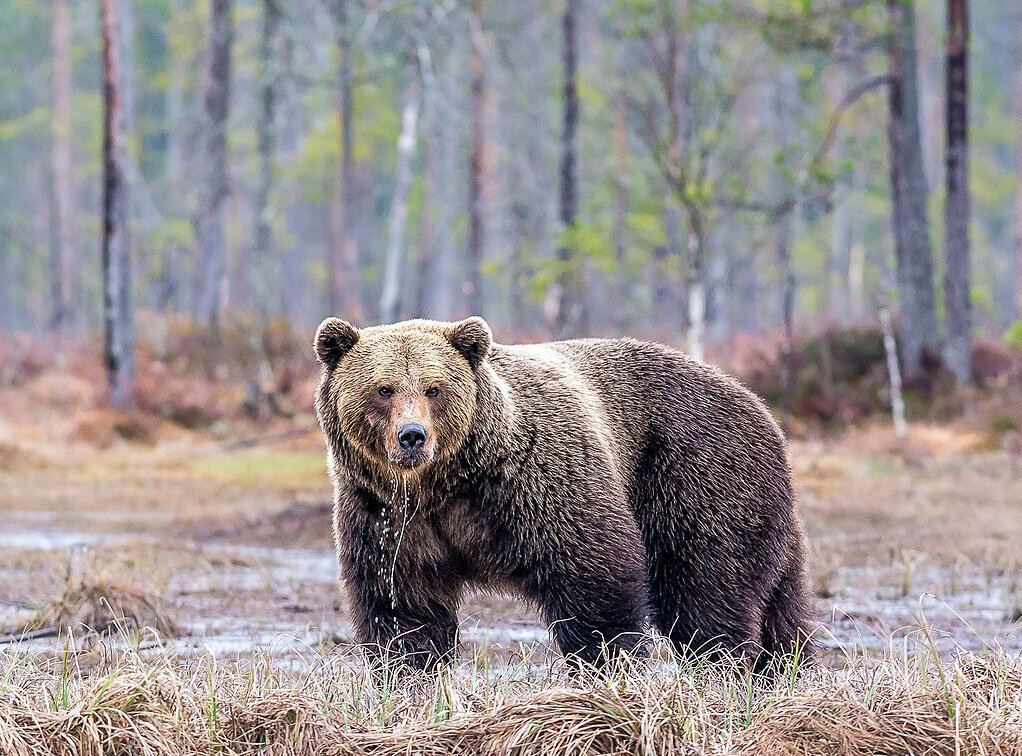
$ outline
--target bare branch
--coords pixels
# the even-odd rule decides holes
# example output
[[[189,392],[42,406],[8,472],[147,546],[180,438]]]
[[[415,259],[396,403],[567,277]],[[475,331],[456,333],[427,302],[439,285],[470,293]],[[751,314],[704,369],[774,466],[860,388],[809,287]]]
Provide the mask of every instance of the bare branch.
[[[808,170],[810,174],[815,174],[818,170],[820,165],[833,145],[842,119],[851,106],[866,94],[889,83],[892,78],[887,74],[881,74],[860,82],[849,90],[842,99],[831,115],[824,138],[809,163]]]

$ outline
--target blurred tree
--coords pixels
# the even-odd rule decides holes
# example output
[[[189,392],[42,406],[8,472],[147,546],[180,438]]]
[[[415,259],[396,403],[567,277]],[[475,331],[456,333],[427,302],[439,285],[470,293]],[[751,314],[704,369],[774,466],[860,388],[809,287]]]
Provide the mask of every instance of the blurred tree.
[[[928,189],[924,169],[921,142],[917,66],[915,0],[888,0],[890,27],[889,52],[890,80],[888,87],[889,99],[889,143],[894,236],[900,311],[901,353],[904,377],[910,381],[921,376],[928,358],[939,356],[937,320],[935,306],[934,275],[927,214]]]
[[[641,100],[636,92],[630,95],[641,123],[641,134],[651,157],[659,169],[676,206],[684,212],[685,230],[678,224],[668,225],[667,247],[675,261],[684,258],[687,307],[687,351],[696,359],[704,359],[707,305],[707,260],[716,204],[735,206],[742,203],[718,196],[722,187],[732,183],[723,176],[710,173],[715,159],[728,171],[728,160],[722,156],[731,150],[743,151],[741,143],[726,139],[736,98],[737,84],[724,78],[737,72],[727,70],[728,57],[718,41],[716,27],[709,28],[701,49],[694,49],[688,31],[692,18],[688,0],[660,0],[656,5],[637,3],[629,8],[632,33],[646,45],[645,56],[650,61],[658,88]],[[654,276],[665,276],[663,265],[657,267]],[[712,61],[703,67],[701,59]],[[750,186],[740,186],[743,194]]]
[[[1015,316],[1022,322],[1022,20],[1017,24],[1016,34],[1019,53],[1016,56],[1015,88],[1013,106],[1015,117],[1017,140],[1015,151],[1015,230],[1013,267],[1014,273],[1013,299]]]
[[[265,318],[271,295],[271,284],[278,276],[274,263],[277,258],[273,237],[273,221],[274,209],[272,201],[276,170],[275,156],[276,148],[276,118],[279,65],[276,47],[282,17],[281,0],[263,0],[262,28],[259,46],[259,78],[260,108],[256,124],[258,160],[259,164],[254,206],[255,224],[254,259],[250,267],[253,271],[252,281],[255,304]]]
[[[576,164],[576,135],[579,117],[579,104],[577,86],[578,51],[576,24],[580,5],[579,0],[566,0],[562,20],[563,43],[562,54],[564,68],[562,145],[560,175],[560,219],[567,235],[558,248],[560,267],[553,316],[553,333],[555,338],[562,339],[577,336],[587,330],[584,260],[580,249],[575,248],[579,240],[571,233],[576,227],[578,211]]]
[[[225,236],[226,228],[226,203],[228,195],[227,150],[227,119],[229,114],[231,86],[231,49],[233,37],[232,0],[210,0],[208,70],[205,86],[204,106],[206,118],[205,127],[205,164],[203,168],[202,194],[196,225],[198,257],[194,317],[215,327],[219,324],[226,269]]]
[[[338,172],[331,203],[331,232],[328,274],[328,305],[330,313],[339,314],[356,323],[362,320],[361,287],[357,241],[351,231],[352,141],[353,108],[352,103],[352,70],[353,46],[352,22],[350,17],[349,0],[332,0],[331,8],[336,29],[337,71],[337,108],[340,126],[340,155],[338,163]]]
[[[52,92],[52,133],[53,151],[52,164],[53,190],[56,226],[57,273],[56,300],[53,324],[58,331],[65,332],[73,325],[76,314],[76,294],[78,290],[78,253],[74,218],[75,202],[73,184],[71,142],[71,93],[70,24],[68,0],[52,0],[52,55],[53,69]]]
[[[944,356],[946,364],[960,382],[971,382],[971,337],[972,323],[970,299],[971,292],[969,226],[971,201],[968,180],[968,72],[967,68],[969,39],[968,0],[947,0],[946,119],[946,162],[945,269],[944,291],[947,317],[947,330]]]
[[[615,331],[621,334],[625,333],[629,325],[629,315],[628,298],[629,278],[626,263],[626,244],[625,240],[629,202],[628,193],[628,151],[626,109],[626,100],[623,81],[619,86],[615,96],[614,132],[613,137],[615,161],[614,188],[615,192],[614,213],[614,246],[615,280],[613,291],[612,315]]]
[[[484,127],[485,70],[483,52],[485,41],[483,31],[482,0],[473,0],[472,15],[469,20],[472,42],[470,61],[471,93],[471,135],[468,200],[469,228],[466,267],[466,277],[463,289],[469,314],[483,315],[482,278],[484,243],[484,234],[482,200],[483,165],[485,148]]]
[[[111,406],[118,409],[128,409],[134,405],[133,387],[134,373],[131,294],[130,255],[126,190],[124,172],[124,127],[121,94],[121,71],[118,8],[118,0],[100,0],[100,29],[102,41],[103,113],[103,188],[101,244],[102,248],[104,347]]]
[[[397,143],[397,170],[389,224],[389,243],[384,264],[384,275],[380,306],[380,314],[382,323],[392,323],[400,319],[401,297],[401,281],[405,256],[406,241],[405,237],[408,212],[408,195],[412,180],[412,166],[417,140],[417,128],[419,105],[419,87],[417,81],[413,80],[405,87],[401,129]]]
[[[133,121],[122,164],[133,244],[136,307],[197,314],[199,293],[223,298],[214,309],[244,315],[285,313],[305,326],[322,318],[325,301],[355,320],[375,320],[390,249],[405,85],[413,66],[418,70],[421,154],[412,158],[400,271],[398,316],[420,313],[445,318],[466,312],[475,259],[482,306],[498,331],[537,340],[552,335],[559,283],[580,263],[589,333],[634,333],[718,351],[740,331],[763,334],[828,319],[849,322],[866,316],[865,304],[888,290],[886,248],[905,223],[893,224],[884,98],[861,95],[887,84],[889,9],[874,0],[719,3],[696,0],[594,0],[574,6],[577,118],[574,133],[575,222],[570,229],[560,223],[565,127],[564,0],[384,2],[273,0],[280,12],[272,119],[264,118],[266,0],[234,0],[231,5],[230,93],[222,176],[231,177],[220,234],[203,233],[200,221],[212,211],[210,86],[214,0],[119,0],[123,117]],[[0,4],[0,166],[0,328],[50,329],[62,306],[61,257],[69,239],[77,256],[100,239],[100,223],[73,210],[101,204],[102,95],[100,46],[90,0],[70,4],[68,117],[71,235],[63,224],[61,120],[59,8],[51,1]],[[971,314],[975,334],[1003,333],[1022,302],[1022,239],[1010,222],[1022,197],[1016,161],[1022,93],[1017,18],[988,4],[970,4],[969,99]],[[917,3],[919,160],[931,181],[943,179],[943,26],[947,3]],[[97,327],[103,283],[99,266],[79,266],[73,288],[78,327]],[[799,116],[776,129],[776,89],[781,69],[796,72]],[[208,238],[224,238],[222,274],[202,277]],[[950,230],[941,214],[933,219],[942,240]],[[902,327],[914,328],[902,293]],[[482,66],[482,101],[472,88]],[[474,179],[477,201],[465,203]]]

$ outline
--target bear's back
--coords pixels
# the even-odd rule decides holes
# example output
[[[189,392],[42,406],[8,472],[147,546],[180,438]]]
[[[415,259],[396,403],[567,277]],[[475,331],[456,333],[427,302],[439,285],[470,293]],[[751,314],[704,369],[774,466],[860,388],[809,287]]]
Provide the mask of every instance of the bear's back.
[[[490,361],[497,373],[531,405],[541,402],[550,413],[566,402],[582,404],[605,430],[625,478],[630,478],[649,444],[657,442],[657,433],[670,432],[673,443],[682,445],[692,454],[692,463],[699,467],[701,461],[716,468],[722,458],[750,468],[787,466],[785,445],[778,426],[759,398],[725,373],[664,345],[628,339],[581,339],[530,345],[495,345]],[[767,471],[753,469],[754,477]]]

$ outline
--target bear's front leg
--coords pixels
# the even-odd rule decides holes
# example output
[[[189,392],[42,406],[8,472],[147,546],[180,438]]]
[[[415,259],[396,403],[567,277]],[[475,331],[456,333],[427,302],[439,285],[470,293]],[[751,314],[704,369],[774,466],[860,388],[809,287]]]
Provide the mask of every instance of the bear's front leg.
[[[617,508],[594,496],[590,505],[582,504],[574,513],[524,537],[518,537],[515,552],[525,558],[517,566],[523,593],[539,604],[561,651],[572,663],[602,666],[624,652],[634,651],[643,638],[648,610],[648,592],[643,548],[637,526]]]
[[[450,662],[457,643],[457,616],[454,608],[437,601],[410,602],[401,594],[394,603],[374,589],[352,591],[352,582],[346,581],[349,588],[349,604],[355,629],[355,638],[375,662],[394,663],[432,672]]]
[[[605,569],[614,562],[568,573],[557,571],[549,575],[540,589],[544,614],[560,649],[570,663],[601,667],[624,653],[633,651],[642,639],[647,611],[645,579],[642,570],[630,568],[612,575]]]
[[[399,540],[391,531],[387,518],[381,517],[379,505],[369,501],[358,501],[358,494],[349,494],[345,499],[346,507],[337,507],[335,526],[340,570],[356,640],[374,662],[393,662],[431,671],[450,660],[457,643],[457,615],[458,595],[451,585],[438,585],[425,574],[424,566],[411,556],[414,546],[409,544],[410,534],[405,532]],[[434,564],[430,572],[437,572]]]

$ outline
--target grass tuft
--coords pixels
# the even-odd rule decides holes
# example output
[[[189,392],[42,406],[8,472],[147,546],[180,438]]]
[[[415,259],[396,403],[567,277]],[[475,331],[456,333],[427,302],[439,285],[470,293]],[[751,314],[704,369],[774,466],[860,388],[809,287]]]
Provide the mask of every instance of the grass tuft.
[[[57,634],[70,636],[127,634],[133,631],[150,630],[164,637],[172,637],[179,634],[180,630],[157,596],[135,585],[100,578],[83,581],[68,585],[61,596],[39,611],[25,630],[29,632],[43,628],[53,628]]]
[[[105,655],[103,664],[91,669],[41,658],[0,657],[0,753],[12,756],[99,756],[103,754],[192,755],[219,753],[246,756],[258,754],[349,756],[445,755],[642,754],[693,755],[895,754],[1022,753],[1022,661],[1004,654],[983,657],[963,652],[949,659],[939,659],[923,643],[916,650],[878,658],[856,657],[841,671],[811,665],[771,682],[747,676],[738,665],[713,665],[682,659],[623,666],[602,676],[571,677],[560,669],[533,665],[504,666],[476,661],[438,679],[410,678],[397,685],[381,686],[353,656],[317,657],[301,668],[278,666],[270,656],[256,656],[228,663],[209,657],[184,661],[163,655],[149,661],[136,651]],[[62,686],[66,693],[58,700],[51,693]]]

